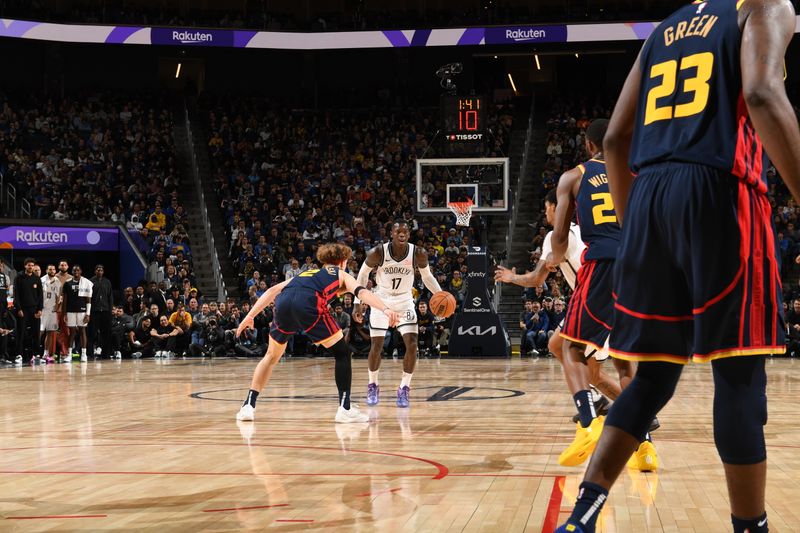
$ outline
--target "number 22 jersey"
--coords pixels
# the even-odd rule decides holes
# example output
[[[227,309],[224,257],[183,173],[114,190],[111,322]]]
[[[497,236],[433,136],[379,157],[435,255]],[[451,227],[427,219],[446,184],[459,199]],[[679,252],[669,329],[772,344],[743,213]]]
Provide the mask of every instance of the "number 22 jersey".
[[[766,192],[766,154],[749,118],[742,92],[740,59],[741,33],[738,23],[738,9],[746,0],[711,0],[686,5],[664,20],[647,40],[640,55],[641,83],[629,163],[633,172],[638,173],[641,168],[663,162],[683,162],[709,166],[732,174],[760,192]]]

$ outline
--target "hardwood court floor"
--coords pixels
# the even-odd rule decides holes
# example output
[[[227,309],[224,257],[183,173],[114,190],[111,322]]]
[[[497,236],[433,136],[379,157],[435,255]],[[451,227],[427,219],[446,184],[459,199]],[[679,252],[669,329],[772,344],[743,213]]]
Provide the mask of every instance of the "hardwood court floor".
[[[0,531],[234,531],[238,530],[413,531],[552,531],[570,509],[584,468],[560,468],[556,458],[574,434],[572,403],[555,360],[421,360],[413,380],[411,409],[396,409],[393,398],[401,370],[399,362],[385,359],[382,370],[383,403],[368,411],[374,420],[363,427],[336,425],[332,359],[296,359],[283,362],[259,400],[256,423],[237,425],[233,417],[247,388],[255,360],[193,360],[108,362],[1,370],[0,375],[0,449]],[[654,474],[623,472],[599,521],[601,532],[663,531],[729,532],[727,495],[710,428],[711,390],[709,366],[688,366],[676,397],[660,416],[662,427],[655,435],[663,469]],[[796,424],[800,361],[777,359],[769,362],[770,421],[767,430],[770,458],[768,509],[772,531],[792,531],[800,521],[800,455],[800,430]],[[366,361],[356,359],[354,383],[358,398],[366,388]]]

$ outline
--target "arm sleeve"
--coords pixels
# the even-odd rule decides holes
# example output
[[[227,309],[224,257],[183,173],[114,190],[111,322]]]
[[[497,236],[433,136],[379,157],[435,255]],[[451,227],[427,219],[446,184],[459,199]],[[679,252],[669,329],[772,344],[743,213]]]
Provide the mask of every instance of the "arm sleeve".
[[[432,273],[429,265],[419,269],[420,274],[423,282],[426,288],[433,294],[441,291],[442,290],[438,282],[435,277]]]
[[[369,280],[369,275],[373,268],[368,265],[366,259],[362,264],[356,279],[358,285],[362,286],[366,288]],[[360,303],[360,299],[354,296],[354,304]]]

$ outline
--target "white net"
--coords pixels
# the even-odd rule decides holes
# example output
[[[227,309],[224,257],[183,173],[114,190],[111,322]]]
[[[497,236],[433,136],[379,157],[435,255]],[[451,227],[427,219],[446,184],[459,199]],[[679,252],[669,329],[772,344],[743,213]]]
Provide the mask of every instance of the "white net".
[[[456,226],[469,226],[472,214],[473,203],[469,202],[453,202],[448,204],[448,208],[452,211],[456,218]]]

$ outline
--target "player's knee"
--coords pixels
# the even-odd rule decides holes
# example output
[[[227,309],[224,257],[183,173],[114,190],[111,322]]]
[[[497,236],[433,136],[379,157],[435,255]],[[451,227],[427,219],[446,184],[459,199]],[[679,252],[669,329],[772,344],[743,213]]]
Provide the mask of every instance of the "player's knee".
[[[682,367],[676,364],[660,362],[641,363],[636,374],[630,385],[624,389],[622,393],[615,402],[606,420],[606,424],[622,429],[641,441],[643,440],[653,418],[668,401],[672,397],[681,374]]]
[[[344,361],[350,362],[351,354],[350,348],[344,339],[341,339],[332,345],[329,349],[334,356],[337,362]]]
[[[729,464],[755,464],[766,460],[766,449],[763,428],[767,421],[766,378],[763,357],[725,359],[712,362],[715,385],[714,408],[714,435],[716,447],[723,462]]]
[[[560,359],[562,354],[563,339],[557,334],[553,334],[550,338],[548,342],[548,348],[550,352]]]

